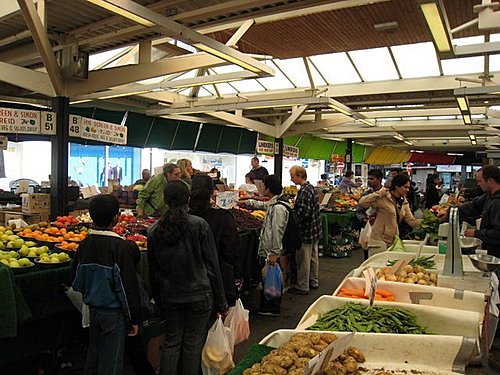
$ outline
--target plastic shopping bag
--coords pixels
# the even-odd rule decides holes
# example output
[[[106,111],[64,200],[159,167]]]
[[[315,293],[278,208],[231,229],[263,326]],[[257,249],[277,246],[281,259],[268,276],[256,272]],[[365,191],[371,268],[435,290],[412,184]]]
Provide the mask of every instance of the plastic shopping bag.
[[[230,328],[232,332],[233,339],[232,348],[236,345],[245,340],[249,337],[250,333],[249,320],[249,310],[245,309],[241,300],[242,299],[238,299],[234,307],[229,307],[229,312],[224,322],[224,326]]]
[[[224,327],[221,317],[220,316],[210,329],[208,333],[206,342],[202,352],[202,370],[204,375],[221,375],[227,373],[234,365],[231,348],[230,349],[231,332],[230,328]]]
[[[272,265],[268,262],[266,270],[266,274],[264,282],[264,295],[266,299],[270,300],[282,297],[282,289],[283,285],[282,280],[282,273],[278,263]]]
[[[86,328],[90,326],[90,314],[88,305],[84,304],[82,300],[82,295],[80,292],[76,291],[71,287],[64,286],[65,290],[65,294],[72,303],[77,310],[81,312],[82,316],[82,328]]]
[[[366,226],[361,229],[358,242],[364,250],[368,250],[368,243],[369,243],[372,231],[372,227],[369,221],[367,221]]]
[[[404,252],[405,249],[402,241],[398,235],[396,235],[392,244],[387,250],[388,251],[400,252]]]

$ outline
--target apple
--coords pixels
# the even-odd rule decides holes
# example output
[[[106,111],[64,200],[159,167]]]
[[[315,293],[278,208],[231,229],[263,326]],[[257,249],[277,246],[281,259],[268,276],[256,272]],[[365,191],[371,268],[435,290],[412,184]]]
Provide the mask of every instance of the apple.
[[[60,263],[60,261],[58,257],[56,256],[57,257],[52,257],[50,260],[51,263]]]
[[[24,245],[25,243],[23,239],[19,238],[15,240],[14,241],[14,242],[16,246],[16,247],[20,247]]]
[[[19,256],[19,255],[16,251],[10,251],[8,254],[10,259],[11,258],[17,259]]]
[[[69,260],[70,257],[69,256],[67,253],[62,252],[58,254],[58,259],[59,257],[60,262],[64,262]]]
[[[28,255],[30,251],[28,247],[23,245],[19,251],[19,253],[23,256],[28,256]]]
[[[37,255],[35,251],[29,251],[29,254],[28,252],[27,257],[36,257]]]
[[[19,262],[17,260],[11,259],[9,262],[9,267],[14,268],[19,268],[20,266]]]
[[[5,226],[0,226],[0,232],[5,232],[6,230]]]
[[[25,245],[28,247],[35,247],[37,243],[33,241],[25,241]]]
[[[9,261],[6,259],[1,259],[0,262],[1,263],[7,266],[9,266]]]
[[[44,246],[36,248],[36,254],[39,255],[46,254],[48,252],[48,248],[49,247]]]
[[[8,241],[9,239],[9,235],[5,234],[1,234],[3,235],[0,235],[0,240],[3,241]]]
[[[13,235],[13,231],[11,230],[6,230],[5,233],[5,235]]]
[[[26,267],[31,265],[31,263],[29,259],[25,258],[22,258],[18,260],[19,265],[22,267]]]

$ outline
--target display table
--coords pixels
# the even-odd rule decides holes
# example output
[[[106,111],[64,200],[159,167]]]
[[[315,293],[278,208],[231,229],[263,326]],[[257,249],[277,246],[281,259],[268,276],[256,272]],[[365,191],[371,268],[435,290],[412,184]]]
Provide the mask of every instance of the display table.
[[[324,245],[328,243],[329,233],[330,229],[329,228],[330,225],[336,225],[342,228],[350,228],[352,220],[356,217],[355,211],[350,211],[339,213],[341,212],[330,212],[322,211],[321,214],[321,220],[323,235],[323,241],[322,239]]]
[[[321,244],[323,245],[323,254],[338,258],[349,256],[353,247],[353,242],[358,242],[353,239],[351,231],[352,227],[352,220],[355,219],[356,215],[354,211],[340,212],[333,212],[323,211],[321,214],[322,236]]]

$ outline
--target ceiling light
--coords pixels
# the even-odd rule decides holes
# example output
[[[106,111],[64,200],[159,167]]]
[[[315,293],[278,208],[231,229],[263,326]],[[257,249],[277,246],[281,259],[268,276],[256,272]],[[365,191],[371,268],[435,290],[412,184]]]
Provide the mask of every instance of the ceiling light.
[[[196,44],[193,46],[212,55],[214,55],[233,64],[237,65],[247,70],[254,71],[252,72],[259,73],[263,71],[261,70],[256,67],[242,61],[234,57],[217,50],[211,47],[198,43],[200,44]]]
[[[156,24],[146,19],[128,11],[120,7],[105,0],[87,0],[87,1],[103,8],[109,11],[133,21],[147,27],[152,27]]]
[[[424,153],[424,151],[420,150],[410,150],[410,152],[417,153]]]
[[[404,139],[404,143],[410,146],[413,146],[413,143],[411,141],[405,140]]]
[[[452,156],[464,156],[464,154],[460,153],[447,153],[447,155]]]
[[[467,112],[471,109],[469,107],[468,98],[465,96],[457,96],[456,99],[458,105],[461,112]]]
[[[358,119],[358,121],[364,124],[372,127],[376,126],[375,124],[365,119]]]
[[[451,40],[451,35],[450,35],[448,22],[444,7],[441,0],[421,0],[420,4],[420,8],[433,39],[434,44],[439,53],[447,56],[453,55],[453,50]]]
[[[82,100],[70,101],[69,105],[70,104],[76,104],[88,102],[92,101],[94,99],[80,99]]]
[[[470,125],[471,123],[471,116],[466,114],[463,114],[463,120],[466,125]]]
[[[397,134],[393,135],[394,138],[401,141],[404,141],[404,137],[399,133],[395,133]]]
[[[329,104],[329,107],[333,109],[338,112],[339,112],[348,116],[349,116],[353,115],[347,110],[338,106],[333,104]]]
[[[477,145],[477,141],[475,140],[471,140],[471,144],[473,145]]]
[[[473,134],[469,134],[469,137],[471,141],[474,140],[476,140],[476,136]]]

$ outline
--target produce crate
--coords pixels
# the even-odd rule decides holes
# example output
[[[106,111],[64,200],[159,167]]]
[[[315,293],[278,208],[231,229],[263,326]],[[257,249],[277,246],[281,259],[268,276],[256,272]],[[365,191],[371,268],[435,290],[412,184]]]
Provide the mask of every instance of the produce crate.
[[[396,302],[375,301],[373,305],[388,306],[405,309],[416,315],[418,324],[427,328],[427,331],[435,335],[463,336],[478,340],[483,316],[479,312],[461,310],[457,315],[457,310],[448,308]],[[354,302],[368,305],[368,300],[346,298],[331,296],[320,296],[309,308],[303,316],[297,326],[297,329],[305,329],[313,325],[321,314],[342,306],[348,302]]]
[[[386,371],[397,371],[397,373],[447,375],[464,373],[469,355],[475,351],[474,341],[455,336],[433,335],[405,335],[383,334],[355,333],[350,344],[362,351],[367,361],[360,366],[366,369],[380,372],[383,367]],[[273,347],[277,347],[289,341],[294,334],[301,332],[312,332],[301,330],[289,330],[281,329],[273,332],[261,340],[260,344]],[[343,332],[334,332],[340,339],[349,333]],[[367,374],[377,373],[362,371]]]
[[[448,308],[459,310],[472,311],[480,314],[482,320],[484,316],[485,302],[486,296],[481,293],[431,286],[403,283],[399,282],[377,281],[377,288],[383,289],[393,293],[396,301],[409,304],[416,304]],[[342,282],[332,295],[336,296],[341,288],[354,289],[365,288],[365,279],[361,278],[349,277]]]

